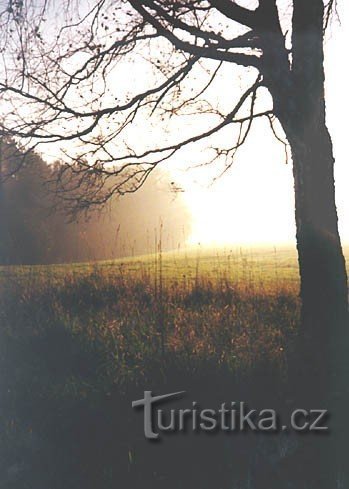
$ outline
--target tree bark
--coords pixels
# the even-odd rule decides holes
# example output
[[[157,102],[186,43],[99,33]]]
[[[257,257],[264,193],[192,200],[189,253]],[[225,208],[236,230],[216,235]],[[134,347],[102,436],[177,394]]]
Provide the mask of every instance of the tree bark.
[[[280,46],[284,41],[281,30],[269,30],[265,42],[264,54],[266,59],[264,78],[273,98],[275,113],[282,125],[291,148],[293,163],[298,256],[300,276],[301,320],[295,367],[293,372],[295,396],[302,407],[312,409],[321,408],[330,410],[331,431],[328,437],[315,437],[311,434],[304,440],[302,459],[305,448],[307,462],[304,475],[304,487],[327,489],[335,489],[334,479],[340,470],[345,473],[346,440],[348,432],[346,420],[349,407],[347,386],[349,377],[349,335],[347,273],[339,233],[335,199],[334,160],[332,142],[326,123],[323,33],[324,6],[322,0],[294,0],[292,51],[291,67],[287,51]]]
[[[265,69],[263,75],[274,102],[274,112],[282,125],[291,148],[293,163],[298,253],[301,284],[300,296],[302,301],[300,340],[303,360],[310,375],[318,377],[324,383],[325,378],[335,374],[338,366],[338,355],[348,331],[348,300],[346,268],[338,228],[338,221],[335,200],[334,162],[332,143],[326,123],[324,72],[323,31],[324,5],[322,0],[294,0],[292,51],[291,67],[288,53],[284,47],[284,40],[280,27],[276,28],[277,21],[265,26],[261,36],[264,40]]]
[[[313,381],[315,389],[317,383],[321,384],[323,390],[336,388],[334,384],[344,368],[346,353],[343,349],[346,345],[348,326],[348,304],[347,275],[338,227],[338,221],[335,198],[334,161],[332,143],[326,123],[325,93],[324,84],[323,20],[324,9],[322,0],[310,0],[306,2],[295,0],[293,22],[293,58],[289,85],[289,95],[279,107],[279,117],[291,147],[293,162],[297,240],[301,286],[300,295],[302,302],[300,341],[302,361]],[[319,395],[323,394],[319,385]],[[278,106],[278,95],[275,102]]]
[[[302,302],[300,328],[293,372],[294,391],[296,395],[297,402],[307,409],[327,409],[330,414],[330,427],[331,431],[327,437],[315,437],[311,433],[304,441],[302,456],[307,453],[307,464],[304,470],[304,477],[310,487],[329,489],[335,486],[334,479],[338,473],[346,470],[345,457],[348,431],[346,421],[349,404],[347,386],[349,377],[348,368],[349,349],[348,334],[348,307],[347,276],[338,228],[338,223],[335,198],[334,163],[331,140],[325,121],[324,111],[310,113],[300,108],[298,118],[289,117],[284,125],[291,148],[293,160],[298,257],[301,283],[300,296]],[[303,96],[298,96],[299,106],[306,105],[302,92]],[[309,92],[308,97],[313,97],[313,92]]]
[[[293,161],[298,253],[301,284],[300,296],[302,300],[301,328],[300,335],[302,340],[304,361],[315,376],[316,370],[324,376],[333,376],[338,358],[336,354],[345,336],[348,305],[347,294],[347,277],[344,258],[339,235],[337,214],[335,201],[334,163],[331,140],[324,120],[309,120],[307,127],[296,121],[297,126],[288,131],[288,136],[291,146]]]
[[[334,163],[331,140],[325,121],[324,110],[311,115],[300,110],[298,120],[288,121],[287,128],[287,136],[291,146],[293,161],[298,256],[301,284],[300,295],[302,303],[300,329],[297,349],[295,377],[298,400],[308,409],[324,408],[329,411],[331,418],[331,432],[329,437],[308,439],[309,451],[313,453],[313,463],[308,474],[310,484],[314,482],[314,476],[319,474],[317,467],[322,468],[321,478],[315,482],[317,487],[328,488],[333,487],[335,473],[345,468],[344,455],[346,451],[346,419],[348,408],[348,396],[346,384],[348,383],[348,301],[346,268],[340,240],[335,198]],[[298,102],[304,104],[303,96]],[[313,97],[313,93],[309,93],[307,97]]]

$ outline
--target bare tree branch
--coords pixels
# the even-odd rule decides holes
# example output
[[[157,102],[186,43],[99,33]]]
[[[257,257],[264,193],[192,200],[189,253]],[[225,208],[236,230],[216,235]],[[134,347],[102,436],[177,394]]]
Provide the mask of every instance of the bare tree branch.
[[[130,4],[142,15],[143,19],[154,27],[159,35],[162,35],[174,45],[176,49],[184,51],[190,54],[216,60],[232,62],[244,66],[252,66],[259,67],[259,60],[257,56],[241,54],[239,53],[232,53],[226,50],[215,49],[210,46],[204,47],[198,45],[194,45],[188,42],[183,41],[177,37],[169,30],[162,26],[155,16],[154,16],[145,9],[140,1],[136,0],[130,0]]]
[[[231,0],[97,0],[85,5],[67,0],[62,3],[63,16],[54,18],[58,25],[47,27],[43,19],[54,15],[56,6],[45,0],[28,0],[21,6],[0,11],[0,46],[2,50],[2,64],[0,80],[0,98],[3,116],[0,126],[1,132],[23,142],[28,150],[39,144],[58,144],[66,166],[59,184],[75,192],[80,208],[103,203],[114,193],[132,192],[141,186],[155,167],[162,162],[171,160],[186,146],[208,140],[231,124],[238,124],[240,129],[237,140],[223,148],[215,148],[215,157],[209,161],[225,160],[225,172],[230,168],[236,151],[247,141],[254,119],[267,117],[274,137],[283,143],[274,126],[274,116],[278,116],[280,101],[291,97],[297,66],[297,50],[302,38],[296,27],[292,32],[294,44],[289,51],[281,29],[278,6],[276,0],[261,0],[255,10],[246,8]],[[230,112],[220,107],[216,88],[228,65],[246,68],[257,75],[256,81],[243,90]],[[192,126],[185,137],[169,136],[179,117],[199,116],[207,118],[204,131]],[[137,81],[137,87],[128,86],[124,74],[120,84],[116,81],[118,72],[126,66],[131,72],[139,62],[149,71]],[[163,128],[163,137],[146,140],[141,144],[134,135],[139,124],[145,132]],[[260,85],[273,92],[274,107],[268,108],[265,97],[256,97]],[[61,188],[60,194],[72,204],[72,194]],[[329,0],[326,11],[325,25],[335,2]],[[293,0],[296,14],[302,0]],[[117,177],[118,183],[109,184],[111,177]],[[223,106],[231,106],[233,96]],[[229,29],[223,28],[223,21],[230,25]],[[217,95],[212,96],[215,87]]]
[[[210,4],[218,10],[223,14],[229,18],[239,23],[252,29],[258,26],[258,17],[256,11],[252,11],[242,7],[238,5],[235,1],[231,0],[210,0]]]

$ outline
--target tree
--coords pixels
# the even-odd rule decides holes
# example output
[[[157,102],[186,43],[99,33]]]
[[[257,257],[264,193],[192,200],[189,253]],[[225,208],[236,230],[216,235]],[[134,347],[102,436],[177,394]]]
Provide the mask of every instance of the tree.
[[[106,207],[73,220],[60,207],[60,202],[51,186],[62,170],[59,161],[50,166],[36,154],[25,154],[25,164],[22,164],[23,155],[12,141],[1,139],[2,162],[4,174],[13,174],[3,182],[0,195],[1,223],[0,264],[38,264],[80,262],[95,260],[105,260],[137,254],[145,254],[154,250],[154,230],[159,231],[161,222],[163,223],[162,244],[163,249],[172,249],[183,242],[183,222],[189,220],[187,210],[180,196],[173,197],[170,176],[164,171],[152,175],[138,193],[124,196],[114,196]],[[155,192],[158,198],[153,198]]]
[[[341,383],[339,372],[344,372],[344,362],[339,369],[338,358],[344,359],[348,325],[347,274],[338,230],[333,169],[334,163],[331,139],[326,123],[324,84],[324,33],[335,5],[333,0],[294,0],[290,2],[260,0],[254,9],[230,0],[142,0],[116,1],[98,0],[76,5],[67,0],[64,11],[56,15],[57,27],[45,27],[45,18],[53,18],[49,3],[43,0],[39,5],[11,1],[2,15],[2,44],[3,58],[8,69],[4,69],[0,87],[4,110],[9,107],[2,128],[4,132],[33,144],[64,142],[67,166],[74,164],[79,176],[80,195],[76,203],[80,209],[103,203],[114,193],[134,192],[142,185],[157,165],[170,159],[184,147],[213,137],[211,162],[223,158],[225,171],[231,166],[233,156],[246,140],[254,121],[267,117],[276,136],[281,125],[291,151],[293,161],[297,234],[302,303],[301,334],[302,363],[316,387],[312,392],[322,393],[335,382]],[[234,103],[225,99],[213,106],[209,94],[222,71],[233,65],[246,68],[246,80],[255,79]],[[133,93],[128,93],[122,84],[117,85],[118,70],[124,77],[122,59],[139,60],[140,55],[149,59],[145,78],[149,86],[137,82]],[[181,137],[173,128],[180,115],[188,116],[194,113],[211,114],[210,126],[204,129],[195,121],[190,134]],[[218,134],[235,125],[239,128],[237,141],[213,149]],[[139,123],[139,128],[157,131],[154,140],[145,139],[143,146],[132,138],[132,129]],[[159,145],[159,128],[166,121],[173,138]],[[207,70],[205,83],[194,82],[191,78]],[[265,89],[273,102],[270,107],[265,107]],[[113,186],[105,185],[112,176],[119,178]],[[78,148],[67,143],[76,140],[85,146]]]

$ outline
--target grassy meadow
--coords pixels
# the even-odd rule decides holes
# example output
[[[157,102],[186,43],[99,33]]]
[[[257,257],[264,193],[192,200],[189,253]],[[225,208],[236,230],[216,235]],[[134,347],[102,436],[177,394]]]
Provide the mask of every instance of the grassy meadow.
[[[162,393],[184,390],[207,407],[218,402],[243,399],[255,406],[265,404],[282,405],[288,394],[286,378],[299,318],[297,254],[291,250],[226,250],[212,251],[199,249],[163,253],[108,262],[68,265],[5,267],[0,268],[0,372],[4,395],[0,405],[1,426],[0,487],[11,489],[164,488],[246,488],[246,478],[257,474],[261,489],[270,470],[274,470],[272,454],[279,442],[270,437],[267,449],[255,449],[266,441],[257,436],[237,435],[231,439],[224,435],[171,435],[162,443],[149,445],[143,438],[142,415],[131,410],[131,401],[143,397],[144,389]],[[283,474],[274,473],[275,488]]]

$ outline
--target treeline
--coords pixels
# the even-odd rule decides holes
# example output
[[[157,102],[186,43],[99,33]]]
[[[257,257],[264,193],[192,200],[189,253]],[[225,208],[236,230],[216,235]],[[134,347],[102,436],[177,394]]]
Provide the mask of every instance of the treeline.
[[[168,175],[161,171],[155,172],[138,192],[120,197],[113,197],[104,209],[71,219],[66,213],[64,207],[52,190],[51,183],[59,176],[61,167],[59,163],[49,165],[37,155],[31,154],[24,157],[12,141],[0,141],[0,172],[2,176],[0,186],[0,264],[42,264],[101,260],[153,252],[161,236],[163,250],[175,248],[183,243],[188,232],[189,215],[180,194],[171,193],[171,182]]]

